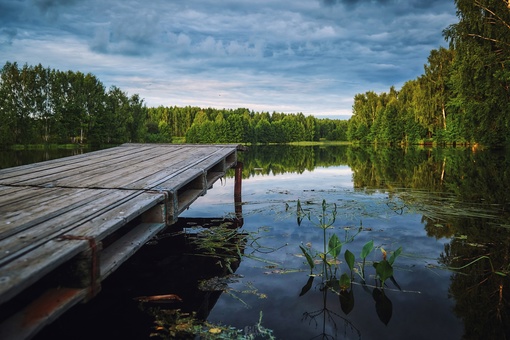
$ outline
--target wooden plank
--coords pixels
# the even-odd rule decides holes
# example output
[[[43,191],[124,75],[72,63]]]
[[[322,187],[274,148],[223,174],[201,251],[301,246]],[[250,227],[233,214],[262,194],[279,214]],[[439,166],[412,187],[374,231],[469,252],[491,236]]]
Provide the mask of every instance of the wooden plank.
[[[82,187],[120,188],[139,189],[148,189],[148,187],[133,185],[133,182],[138,182],[142,179],[147,178],[157,178],[168,173],[166,169],[170,167],[174,168],[178,167],[182,169],[190,166],[190,162],[196,163],[196,159],[200,159],[207,156],[211,151],[210,149],[194,148],[178,154],[166,152],[167,149],[173,148],[160,148],[161,152],[166,151],[156,158],[152,158],[135,164],[131,166],[122,166],[122,164],[117,165],[115,169],[111,169],[101,176],[88,180],[80,181],[79,186]],[[182,152],[182,147],[177,149]]]
[[[101,204],[108,205],[118,199],[118,196],[125,197],[133,192],[111,192],[105,189],[97,190],[65,189],[69,194],[54,200],[52,205],[29,206],[24,209],[18,209],[17,206],[7,207],[2,207],[1,214],[5,222],[0,227],[0,240],[12,235],[19,233],[38,225],[43,225],[37,228],[49,228],[47,231],[53,230],[64,227],[69,224],[78,217],[80,218],[87,217],[89,214],[102,209]],[[28,243],[35,240],[34,235],[26,235]],[[39,188],[40,197],[46,193],[45,189]],[[87,214],[84,216],[79,216],[83,212]],[[2,244],[0,241],[0,249],[3,249]],[[92,203],[95,206],[87,206]],[[26,199],[30,200],[30,196]],[[52,226],[46,224],[54,224]],[[2,255],[0,252],[0,259]]]
[[[52,214],[48,215],[38,216],[36,220],[30,221],[15,228],[5,230],[0,241],[0,265],[12,258],[19,256],[22,253],[30,251],[48,238],[59,236],[89,221],[99,217],[109,211],[113,211],[127,201],[141,194],[140,192],[135,192],[116,190],[115,191],[101,190],[99,194],[88,197],[85,205],[78,202],[67,207],[62,207]],[[128,221],[122,213],[119,220],[125,223]],[[12,237],[6,238],[6,236],[15,235]],[[127,216],[133,218],[131,213]]]
[[[147,149],[144,153],[137,153],[136,156],[127,156],[115,161],[109,160],[98,159],[91,163],[81,167],[77,171],[57,173],[51,174],[42,178],[33,178],[28,175],[29,179],[25,181],[17,181],[17,185],[27,185],[77,187],[112,188],[120,187],[118,183],[126,183],[130,176],[135,178],[141,175],[140,171],[155,171],[154,166],[158,167],[162,167],[165,162],[176,163],[180,161],[176,158],[180,156],[181,147],[176,147],[171,150],[160,148]]]
[[[85,240],[61,241],[55,240],[51,240],[23,255],[16,260],[5,264],[0,267],[0,304],[9,300],[24,290],[55,269],[75,256],[89,248],[89,243]]]
[[[189,168],[185,169],[172,167],[163,172],[159,174],[161,176],[146,178],[134,183],[128,188],[133,189],[133,187],[142,187],[151,190],[166,191],[177,190],[188,183],[194,179],[198,177],[203,176],[203,170],[196,168]]]
[[[27,198],[33,198],[38,196],[42,192],[39,188],[31,187],[14,187],[0,186],[0,217],[4,218],[2,207],[12,206],[16,207],[20,205],[25,203]],[[48,190],[50,193],[52,190]],[[52,189],[57,190],[59,189]]]
[[[159,189],[165,186],[165,190],[172,189],[172,188],[177,189],[179,188],[174,184],[183,179],[184,174],[190,174],[194,171],[189,169],[190,168],[196,171],[202,171],[207,170],[221,163],[223,167],[225,163],[224,160],[225,154],[232,153],[232,150],[223,154],[222,150],[218,150],[202,158],[187,159],[186,168],[182,166],[178,167],[170,166],[166,169],[162,171],[132,183],[124,188],[134,189],[139,188]],[[189,182],[185,180],[184,183]]]
[[[2,179],[2,174],[0,170],[0,183],[12,185],[62,186],[73,187],[104,187],[112,178],[121,179],[130,174],[136,173],[129,168],[139,165],[141,169],[149,166],[156,167],[163,162],[160,168],[171,166],[166,162],[174,163],[186,163],[205,158],[216,153],[233,154],[232,146],[228,148],[211,146],[196,146],[168,145],[164,146],[156,145],[144,146],[141,150],[135,148],[131,154],[125,154],[125,150],[130,150],[128,146],[109,149],[110,154],[98,157],[99,153],[93,152],[85,154],[87,158],[77,162],[70,162],[65,164],[44,162],[37,168],[31,168],[27,171],[21,171],[11,177]],[[179,160],[167,157],[173,153],[186,159]],[[109,176],[101,180],[97,179],[98,175],[104,175]],[[120,156],[113,154],[117,149]],[[168,159],[158,159],[163,156]],[[103,164],[99,168],[97,164]],[[112,184],[106,187],[114,187]],[[58,166],[58,171],[54,166]]]
[[[101,167],[94,165],[92,169],[86,169],[86,176],[79,174],[74,174],[60,179],[54,182],[54,185],[58,185],[78,187],[95,187],[118,188],[117,182],[124,183],[129,181],[129,176],[139,177],[143,174],[139,171],[147,171],[154,172],[158,167],[163,167],[162,163],[167,162],[179,156],[178,152],[181,148],[175,148],[172,152],[162,149],[150,150],[136,157],[126,158],[119,162],[109,163],[103,162]]]
[[[11,340],[24,339],[28,339],[32,337],[46,326],[54,321],[73,306],[77,304],[84,299],[88,292],[88,289],[65,288],[61,287],[51,289],[47,291],[27,306],[21,311],[15,314],[0,324],[0,339],[7,339]]]
[[[26,188],[21,187],[16,187],[0,185],[0,200],[7,201],[11,198],[13,194],[15,194],[20,191],[23,192]]]
[[[178,194],[178,206],[177,211],[175,214],[176,217],[189,207],[197,198],[203,195],[204,191],[202,190],[188,190],[186,191]]]
[[[89,158],[85,159],[81,162],[77,162],[51,167],[47,165],[43,165],[46,169],[44,170],[32,169],[14,174],[5,179],[0,179],[0,183],[5,184],[13,185],[62,186],[74,186],[73,182],[93,177],[99,173],[103,173],[109,170],[110,167],[116,169],[119,163],[128,162],[126,163],[137,162],[148,157],[147,152],[150,148],[146,148],[129,154],[110,156],[112,155],[98,157],[94,153],[90,153]],[[60,180],[67,180],[63,183],[54,183]]]
[[[108,276],[113,272],[123,263],[137,251],[147,242],[158,233],[166,227],[166,223],[142,223],[125,235],[119,240],[104,250],[101,254],[100,276],[103,281]]]
[[[160,203],[164,202],[164,196],[162,193],[150,192],[141,192],[136,197],[129,200],[102,214],[91,219],[67,232],[66,235],[72,235],[93,238],[97,240],[102,240],[135,218],[142,215],[150,209]],[[166,224],[164,220],[158,222]],[[164,218],[164,212],[162,212],[162,218]]]
[[[223,172],[208,172],[206,177],[207,181],[207,189],[211,189],[212,188],[214,183],[219,179],[225,176],[225,173]]]
[[[78,227],[72,228],[72,233],[60,234],[67,237],[72,236],[73,239],[57,239],[57,235],[52,235],[52,239],[47,239],[36,247],[32,243],[30,251],[20,254],[10,261],[7,261],[0,266],[0,303],[2,303],[53,270],[79,253],[88,249],[89,243],[83,239],[95,239],[97,243],[117,230],[135,217],[139,216],[163,200],[165,196],[155,193],[141,193],[137,199],[133,199],[113,209],[90,220]],[[163,226],[167,225],[163,223],[154,223]]]
[[[126,154],[128,155],[132,152],[143,152],[145,151],[143,147],[138,148],[134,147],[132,149],[126,148],[120,149],[114,148],[106,149],[78,155],[55,159],[26,165],[3,169],[0,170],[0,182],[2,182],[6,179],[23,174],[29,173],[34,174],[39,173],[46,170],[58,168],[62,170],[68,167],[79,167],[80,164],[88,164],[88,162],[96,160],[101,157],[114,159],[118,157],[121,157]]]
[[[204,156],[196,151],[188,154],[185,159],[183,153],[170,158],[168,154],[149,161],[140,162],[132,167],[120,167],[111,171],[100,177],[92,179],[89,181],[85,180],[78,185],[88,187],[95,186],[93,187],[143,189],[149,189],[146,187],[135,186],[131,184],[147,177],[155,176],[158,177],[165,173],[167,168],[174,167],[185,168],[189,166],[189,158],[194,157],[202,157]]]
[[[26,211],[30,213],[30,215],[37,215],[37,210],[51,210],[51,206],[65,206],[68,202],[69,196],[75,196],[82,199],[84,198],[87,189],[48,188],[28,187],[23,187],[25,190],[13,195],[12,199],[6,202],[0,202],[0,215],[6,220],[12,222],[9,215],[15,215],[17,212]]]
[[[216,171],[225,171],[229,168],[226,167],[226,159],[236,151],[234,150],[222,149],[218,149],[215,153],[210,155],[210,157],[205,158],[200,161],[196,166],[201,168],[205,170],[208,170],[216,166]]]

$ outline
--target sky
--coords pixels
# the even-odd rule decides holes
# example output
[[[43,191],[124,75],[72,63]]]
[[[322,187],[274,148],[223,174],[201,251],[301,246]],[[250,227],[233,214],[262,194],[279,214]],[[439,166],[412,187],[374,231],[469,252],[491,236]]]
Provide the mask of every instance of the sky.
[[[0,68],[7,62],[17,62],[19,67],[41,65],[55,70],[91,73],[108,89],[114,85],[129,95],[138,94],[148,107],[167,106],[193,106],[223,109],[246,108],[256,112],[299,113],[330,118],[351,116],[354,95],[368,91],[387,92],[392,85],[398,90],[405,82],[421,75],[431,50],[447,45],[441,31],[458,21],[453,0],[294,0],[290,1],[240,0],[0,0]]]

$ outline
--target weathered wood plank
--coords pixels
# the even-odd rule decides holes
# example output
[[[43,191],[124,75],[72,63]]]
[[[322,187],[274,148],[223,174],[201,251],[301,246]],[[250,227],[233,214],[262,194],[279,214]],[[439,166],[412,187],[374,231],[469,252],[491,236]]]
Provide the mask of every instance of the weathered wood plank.
[[[167,224],[161,223],[142,223],[125,235],[113,245],[104,250],[101,254],[100,276],[103,280],[113,272],[123,263],[137,251],[154,236],[165,228]]]
[[[39,221],[30,228],[18,228],[15,232],[14,236],[0,240],[0,265],[25,253],[32,250],[48,240],[65,234],[78,236],[91,237],[101,240],[158,203],[164,201],[164,194],[151,193],[117,190],[113,192],[104,189],[101,196],[91,196],[87,204],[82,205],[78,204],[60,214],[55,214],[43,221]]]
[[[140,146],[139,148],[134,147],[121,149],[117,148],[113,148],[101,150],[83,154],[50,160],[11,168],[1,169],[0,172],[0,182],[2,182],[6,179],[18,176],[21,174],[34,174],[38,175],[49,169],[58,169],[62,170],[68,167],[79,167],[80,164],[87,164],[90,162],[94,162],[101,158],[108,159],[114,159],[123,157],[125,155],[129,155],[134,152],[138,152],[142,153],[151,147],[145,147]]]
[[[66,232],[66,235],[73,235],[102,240],[132,220],[136,217],[141,216],[150,209],[160,203],[164,202],[164,194],[153,192],[141,192],[139,195],[97,216],[88,220],[84,223]],[[158,222],[166,225],[164,220]],[[163,216],[160,217],[164,219],[164,212],[162,212]]]
[[[45,170],[33,171],[35,169],[30,169],[10,175],[10,177],[4,179],[0,178],[0,183],[10,185],[55,186],[72,186],[78,180],[82,180],[93,177],[99,174],[111,171],[111,169],[118,169],[119,164],[134,164],[150,157],[149,148],[143,150],[136,150],[131,153],[113,157],[110,155],[97,157],[99,156],[90,152],[91,157],[84,159],[80,162],[74,162],[66,164],[61,164],[57,167],[49,167]],[[63,183],[56,183],[59,181],[66,181]]]
[[[66,240],[62,241],[56,240],[51,240],[27,253],[14,261],[4,264],[0,268],[0,303],[4,303],[24,290],[55,269],[75,256],[89,248],[89,243],[85,240]]]
[[[28,339],[32,337],[47,325],[54,321],[65,312],[73,306],[77,304],[85,298],[88,292],[87,289],[81,289],[58,287],[49,290],[33,301],[21,311],[11,316],[0,325],[0,339],[7,339],[11,340],[24,339]]]
[[[21,286],[30,284],[68,260],[87,249],[82,243],[87,239],[93,239],[97,243],[117,230],[135,217],[139,216],[163,200],[163,195],[155,193],[142,193],[138,200],[131,200],[111,210],[94,218],[79,226],[73,228],[66,233],[54,234],[50,238],[45,237],[36,247],[33,243],[29,253],[26,246],[10,261],[2,264],[0,268],[0,304],[4,295],[10,296],[7,291],[14,289],[11,285]],[[156,224],[162,228],[167,225],[164,221]],[[15,248],[17,244],[11,246]]]
[[[52,231],[56,228],[64,228],[77,219],[87,218],[90,213],[103,209],[102,204],[108,205],[112,202],[125,197],[134,192],[111,192],[105,189],[97,190],[66,189],[67,194],[63,198],[55,199],[52,205],[39,205],[29,206],[24,209],[18,209],[17,206],[9,207],[2,207],[0,211],[4,224],[0,225],[0,240],[5,239],[7,237],[37,226],[37,229],[42,228],[48,228],[46,232]],[[27,236],[26,242],[35,242],[34,235]],[[39,198],[47,192],[41,188],[38,188],[40,193]],[[0,241],[0,259],[2,256],[2,242]],[[87,206],[90,202],[94,206]],[[80,213],[85,213],[85,216],[81,216]],[[31,197],[27,197],[30,203]]]
[[[14,187],[0,186],[0,209],[4,206],[14,206],[15,208],[22,204],[25,204],[27,198],[37,199],[38,195],[43,192],[39,188],[31,187]],[[54,188],[47,191],[49,193],[53,191],[57,191],[62,189]],[[2,212],[4,210],[0,210],[0,216],[3,217]]]
[[[136,163],[130,166],[124,166],[120,163],[117,169],[112,169],[101,176],[83,181],[78,185],[85,187],[115,188],[150,189],[146,187],[137,187],[132,185],[132,183],[153,175],[163,172],[164,174],[166,168],[179,166],[181,168],[185,168],[189,167],[190,159],[197,157],[203,157],[203,154],[198,152],[200,150],[195,150],[192,152],[173,156],[169,154],[160,156],[157,158]]]

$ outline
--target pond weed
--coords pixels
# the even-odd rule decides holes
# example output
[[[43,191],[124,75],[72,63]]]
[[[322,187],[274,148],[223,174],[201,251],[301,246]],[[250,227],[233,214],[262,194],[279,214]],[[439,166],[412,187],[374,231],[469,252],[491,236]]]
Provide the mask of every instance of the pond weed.
[[[373,240],[366,242],[360,252],[360,260],[356,269],[356,258],[353,252],[346,248],[343,256],[350,272],[350,275],[340,272],[340,258],[343,246],[352,242],[363,230],[362,222],[353,234],[350,233],[351,228],[345,228],[345,234],[343,240],[333,231],[330,236],[327,231],[332,231],[336,220],[337,212],[337,204],[328,205],[325,199],[322,201],[321,210],[318,216],[314,216],[310,211],[305,212],[299,199],[297,205],[298,224],[302,223],[300,219],[304,216],[315,226],[321,230],[323,245],[320,251],[314,250],[309,246],[299,246],[306,259],[311,275],[323,276],[329,282],[337,280],[340,284],[341,291],[351,284],[349,283],[354,281],[354,273],[356,273],[361,277],[362,284],[366,284],[366,265],[368,256],[376,249]],[[373,262],[373,266],[375,270],[374,278],[379,281],[379,285],[383,290],[386,280],[391,278],[392,282],[396,283],[393,274],[393,265],[396,259],[402,253],[402,246],[393,252],[387,260],[387,251],[381,247],[382,260]],[[314,274],[314,269],[316,269],[316,263],[322,263],[321,272]],[[396,284],[397,288],[401,288]]]

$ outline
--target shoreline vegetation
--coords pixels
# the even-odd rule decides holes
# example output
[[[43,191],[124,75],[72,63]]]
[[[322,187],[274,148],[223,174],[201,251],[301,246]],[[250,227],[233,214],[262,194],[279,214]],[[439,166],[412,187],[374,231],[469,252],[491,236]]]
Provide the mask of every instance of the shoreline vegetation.
[[[455,0],[459,22],[444,29],[443,35],[450,45],[430,52],[423,74],[416,79],[405,82],[399,91],[392,86],[388,92],[377,93],[369,91],[355,95],[351,119],[345,120],[306,116],[302,113],[255,112],[247,108],[225,109],[168,106],[148,107],[138,94],[129,95],[113,85],[108,91],[94,75],[71,71],[60,71],[37,65],[19,67],[17,63],[6,62],[0,73],[0,147],[12,147],[16,149],[32,145],[64,145],[68,147],[75,144],[96,147],[126,143],[171,143],[175,141],[189,143],[302,144],[327,142],[343,142],[395,146],[423,145],[428,146],[468,146],[474,149],[482,147],[498,148],[510,146],[510,24],[510,11],[505,1],[487,0]]]
[[[411,145],[399,144],[401,145],[391,145],[385,144],[379,145],[375,143],[361,143],[349,141],[334,141],[322,140],[320,141],[301,141],[285,143],[238,143],[244,145],[279,145],[284,144],[292,146],[301,146],[305,147],[310,146],[349,146],[365,146],[369,145],[387,147],[387,146],[404,147],[414,146],[417,147],[459,147],[470,148],[474,151],[481,149],[483,147],[476,143],[445,143],[441,144],[431,141],[421,141]],[[102,149],[117,146],[121,144],[112,144],[96,146],[88,144],[82,144],[76,143],[74,144],[34,144],[20,145],[22,144],[6,145],[0,146],[0,150],[11,150],[15,151],[28,150],[52,150],[65,149],[69,150],[78,149]],[[171,144],[185,144],[186,142],[185,138],[180,137],[172,138]]]

